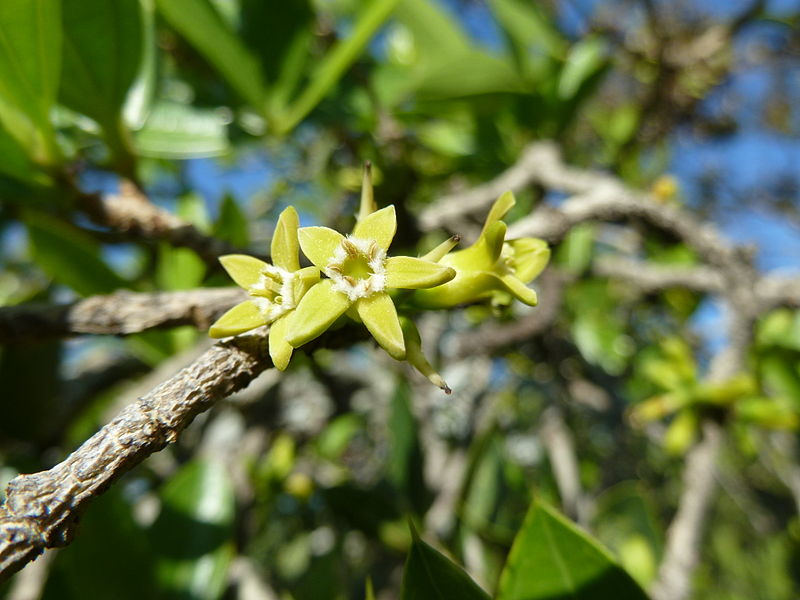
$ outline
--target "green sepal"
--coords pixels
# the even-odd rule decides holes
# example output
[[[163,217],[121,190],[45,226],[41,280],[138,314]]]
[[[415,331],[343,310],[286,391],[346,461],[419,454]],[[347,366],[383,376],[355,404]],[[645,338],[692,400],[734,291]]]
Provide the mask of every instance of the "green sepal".
[[[331,260],[335,251],[344,239],[343,235],[336,231],[326,227],[315,226],[313,227],[306,227],[298,229],[299,244],[306,257],[316,266],[321,269],[325,268]]]
[[[357,222],[352,235],[357,238],[375,240],[380,247],[384,250],[388,249],[396,233],[397,223],[395,209],[393,204],[382,209],[367,215],[364,219]]]
[[[414,367],[432,383],[449,395],[452,391],[440,374],[434,369],[422,352],[421,339],[418,329],[413,321],[403,316],[400,320],[406,349],[406,361]]]
[[[398,360],[403,360],[406,355],[406,350],[401,327],[395,306],[388,294],[384,293],[377,293],[368,297],[357,300],[355,305],[359,315],[364,324],[381,347],[385,349],[389,355]]]
[[[546,242],[543,240],[535,238],[519,238],[521,239],[511,240],[506,243],[511,247],[513,253],[514,271],[516,277],[524,283],[528,283],[534,279],[544,270],[548,263],[550,258],[551,252]]]
[[[288,206],[279,216],[271,244],[271,258],[274,265],[290,272],[297,271],[300,267],[298,256],[299,248],[297,231],[299,226],[299,218],[296,210],[292,206]]]
[[[496,222],[500,221],[516,203],[514,195],[511,191],[507,191],[500,196],[493,204],[487,216],[480,235],[484,235],[489,226]]]
[[[286,340],[286,335],[291,317],[291,313],[282,316],[272,323],[269,334],[269,353],[275,367],[282,371],[286,369],[292,356],[293,348]]]
[[[269,265],[253,256],[238,254],[220,256],[219,261],[237,285],[247,290],[252,286],[259,282],[262,272]]]
[[[251,300],[247,300],[230,309],[219,318],[209,329],[209,335],[214,338],[221,338],[236,335],[267,324],[267,319],[256,305]]]
[[[299,347],[321,335],[340,316],[349,308],[351,302],[346,295],[332,289],[333,282],[328,279],[322,281],[311,287],[303,297],[292,315],[286,336],[287,342],[295,348]]]
[[[453,279],[456,274],[455,270],[426,260],[403,256],[387,258],[385,266],[386,270],[386,284],[387,288],[411,289],[429,288],[441,285]]]

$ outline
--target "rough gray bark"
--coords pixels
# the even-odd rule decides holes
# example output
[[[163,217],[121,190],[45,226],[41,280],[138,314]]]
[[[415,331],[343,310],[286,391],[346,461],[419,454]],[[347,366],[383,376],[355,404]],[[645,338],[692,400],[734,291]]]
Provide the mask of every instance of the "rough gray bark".
[[[16,343],[79,334],[103,334],[124,335],[156,328],[165,328],[183,325],[192,325],[205,330],[228,309],[248,297],[242,288],[226,288],[209,288],[185,291],[140,293],[123,290],[104,296],[93,296],[67,305],[29,304],[0,308],[0,344]]]
[[[8,485],[5,504],[0,507],[0,581],[4,580],[46,549],[68,545],[75,532],[76,520],[93,498],[102,493],[123,474],[176,439],[198,414],[208,409],[217,401],[244,387],[270,365],[265,337],[253,334],[217,343],[193,363],[129,406],[64,460],[49,470],[15,477]]]

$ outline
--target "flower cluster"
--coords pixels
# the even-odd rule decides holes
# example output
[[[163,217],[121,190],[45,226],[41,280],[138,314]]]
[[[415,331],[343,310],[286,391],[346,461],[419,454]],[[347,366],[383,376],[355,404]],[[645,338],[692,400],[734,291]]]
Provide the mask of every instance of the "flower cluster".
[[[271,245],[272,264],[244,255],[222,256],[220,261],[235,282],[247,291],[250,298],[229,310],[210,329],[210,335],[217,338],[235,335],[269,324],[269,351],[275,366],[282,370],[288,366],[293,350],[318,337],[344,315],[363,323],[380,346],[395,359],[408,361],[436,385],[449,392],[449,388],[422,354],[419,333],[411,320],[398,314],[396,302],[404,309],[445,308],[487,300],[496,305],[509,304],[514,297],[529,305],[537,304],[536,292],[525,286],[543,270],[549,258],[549,250],[543,241],[531,238],[505,241],[506,225],[500,220],[515,203],[510,191],[499,198],[490,211],[479,239],[469,248],[451,253],[458,239],[452,238],[421,258],[387,255],[396,232],[397,222],[394,205],[377,210],[374,202],[369,166],[365,170],[359,215],[353,231],[347,236],[327,227],[300,227],[297,212],[290,206],[281,213]],[[300,268],[299,249],[314,266]],[[400,295],[394,290],[414,290],[409,296]]]

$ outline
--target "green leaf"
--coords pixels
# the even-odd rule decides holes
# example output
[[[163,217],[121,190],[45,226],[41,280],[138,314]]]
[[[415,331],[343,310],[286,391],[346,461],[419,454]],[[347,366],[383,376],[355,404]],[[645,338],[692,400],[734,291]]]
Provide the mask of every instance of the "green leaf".
[[[646,600],[647,596],[629,574],[620,567],[600,544],[556,511],[540,502],[534,501],[523,525],[516,537],[500,580],[497,600],[541,600],[559,598],[595,600],[599,598],[613,598],[617,600]]]
[[[3,383],[3,392],[0,396],[0,438],[11,440],[17,440],[27,443],[45,443],[44,440],[52,439],[55,420],[48,417],[57,413],[59,409],[61,359],[64,354],[61,342],[51,342],[21,344],[17,346],[0,347],[0,379]]]
[[[208,0],[156,0],[157,7],[163,18],[201,54],[228,82],[237,93],[257,111],[262,112],[265,95],[266,83],[263,79],[258,61],[223,19]]]
[[[156,552],[156,568],[161,594],[159,598],[190,600],[213,600],[221,597],[227,583],[227,571],[234,553],[233,532],[235,500],[228,472],[222,463],[212,460],[194,460],[183,467],[161,490],[161,513],[152,528],[152,539]]]
[[[23,218],[27,228],[32,256],[38,266],[56,282],[71,288],[81,295],[85,296],[96,294],[110,293],[119,288],[128,286],[128,282],[115,273],[100,257],[97,244],[86,234],[62,221],[41,213],[27,212]]]
[[[558,248],[556,255],[556,261],[572,273],[581,273],[587,269],[591,263],[593,254],[595,233],[596,229],[595,225],[590,223],[585,223],[572,228]]]
[[[469,50],[449,61],[427,70],[424,77],[419,80],[416,90],[422,100],[441,100],[499,93],[522,93],[526,89],[513,67],[503,60],[478,50]]]
[[[117,488],[112,488],[94,502],[81,520],[80,533],[69,547],[56,556],[53,566],[53,574],[48,579],[44,597],[61,600],[85,598],[88,589],[94,597],[133,600],[153,597],[156,593],[152,559],[145,532],[134,520],[131,507]]]
[[[536,58],[542,55],[552,58],[561,56],[566,46],[566,42],[555,23],[538,3],[527,2],[523,0],[490,0],[489,4],[498,22],[508,35],[515,47],[515,51],[521,63],[529,73]]]
[[[632,576],[643,586],[649,586],[657,574],[658,565],[661,558],[663,542],[663,528],[657,517],[659,513],[656,502],[639,482],[629,481],[617,484],[604,492],[597,500],[597,509],[593,525],[598,537],[619,555],[621,563]]]
[[[213,236],[229,242],[234,246],[241,248],[246,248],[250,242],[248,219],[236,200],[230,194],[226,194],[223,198],[219,211],[219,215],[214,224],[213,229]]]
[[[311,74],[306,87],[288,109],[285,117],[277,121],[275,129],[280,133],[286,133],[295,127],[324,97],[339,80],[350,66],[359,56],[380,27],[384,24],[400,0],[374,0],[364,4],[365,8],[357,18],[352,30],[347,36],[339,40],[319,62],[318,66]]]
[[[0,5],[0,107],[0,121],[29,151],[36,161],[51,165],[58,157],[53,128],[50,121],[50,112],[55,102],[59,80],[61,59],[61,0],[4,0]],[[24,123],[23,114],[30,123]]]
[[[419,429],[411,409],[411,389],[406,379],[400,379],[392,399],[388,424],[389,438],[389,452],[386,465],[386,477],[402,495],[412,509],[418,514],[423,514],[430,501],[430,493],[426,485],[423,472],[424,459],[422,446],[417,434]]]
[[[296,91],[298,85],[308,73],[308,68],[312,58],[309,48],[314,47],[314,10],[309,0],[294,0],[290,2],[265,2],[261,0],[241,0],[240,22],[239,33],[249,49],[256,54],[266,81],[269,82],[266,111],[268,117],[277,115],[286,109],[287,103]],[[268,30],[270,35],[263,35]]]
[[[0,173],[7,175],[21,181],[35,183],[46,183],[48,180],[45,174],[37,172],[33,163],[29,157],[26,148],[0,124],[0,158]]]
[[[358,434],[364,430],[364,425],[362,417],[353,413],[347,413],[336,418],[323,430],[317,438],[316,445],[318,452],[321,456],[330,460],[339,460],[351,442]]]
[[[602,38],[595,36],[590,36],[576,43],[570,50],[559,80],[557,90],[560,100],[570,100],[576,95],[583,84],[606,65],[606,43]]]
[[[455,20],[443,9],[439,3],[428,0],[403,0],[397,7],[396,14],[397,20],[409,29],[420,61],[442,64],[462,55],[471,48],[469,38]]]
[[[130,153],[130,138],[123,125],[122,112],[128,93],[138,73],[143,54],[143,15],[139,0],[63,0],[63,70],[59,97],[67,107],[91,117],[101,125],[112,152],[122,160],[128,160]]]
[[[230,120],[218,111],[197,108],[179,103],[162,101],[155,106],[141,130],[135,133],[135,147],[141,155],[159,158],[170,158],[174,159],[216,156],[227,153],[230,149],[227,136],[227,125]]]
[[[443,555],[420,539],[412,527],[412,533],[414,537],[405,567],[400,595],[401,600],[489,600],[489,596],[472,580],[466,572]]]

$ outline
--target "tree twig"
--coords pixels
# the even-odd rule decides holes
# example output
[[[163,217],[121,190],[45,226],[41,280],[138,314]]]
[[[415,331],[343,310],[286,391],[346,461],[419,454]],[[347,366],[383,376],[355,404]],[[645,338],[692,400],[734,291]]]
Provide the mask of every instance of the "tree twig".
[[[155,205],[134,186],[129,183],[120,186],[120,194],[80,194],[77,199],[77,206],[96,224],[141,240],[164,241],[174,246],[191,248],[206,262],[216,266],[218,257],[224,254],[239,253],[243,251],[222,240],[205,234],[190,223]]]
[[[29,304],[0,308],[0,344],[13,343],[79,334],[103,334],[124,335],[156,328],[167,328],[182,325],[194,325],[201,329],[206,329],[226,310],[247,297],[243,289],[231,287],[227,288],[209,288],[169,292],[140,293],[122,290],[109,295],[94,296],[67,305]]]
[[[244,387],[270,365],[263,336],[253,334],[217,343],[193,363],[129,406],[63,461],[49,470],[15,477],[8,485],[5,504],[0,507],[0,581],[4,580],[46,549],[68,545],[74,536],[76,520],[95,496],[99,495],[124,473],[175,440],[198,414],[210,408],[215,402]]]

